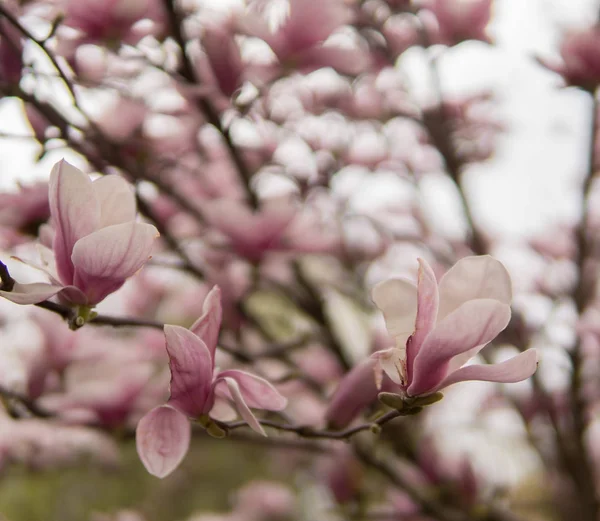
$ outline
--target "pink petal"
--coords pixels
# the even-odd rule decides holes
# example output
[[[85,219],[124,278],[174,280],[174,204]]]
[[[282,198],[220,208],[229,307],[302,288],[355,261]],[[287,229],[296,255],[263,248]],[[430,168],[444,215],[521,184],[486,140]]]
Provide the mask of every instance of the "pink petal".
[[[191,437],[191,426],[185,415],[173,408],[165,405],[155,408],[140,419],[136,431],[136,447],[140,459],[149,473],[160,478],[166,477],[180,464],[188,450]]]
[[[77,241],[73,250],[72,259],[77,271],[96,277],[125,279],[135,274],[149,258],[155,240],[159,234],[154,226],[144,223],[129,222],[110,226],[101,229]]]
[[[49,184],[49,199],[51,214],[55,222],[56,232],[53,245],[56,261],[58,274],[62,282],[66,284],[72,284],[74,275],[74,269],[71,258],[71,253],[76,242],[96,230],[99,224],[100,212],[91,181],[88,176],[62,159],[52,169]]]
[[[266,437],[266,433],[258,421],[249,408],[245,401],[239,386],[236,380],[232,378],[224,378],[237,409],[240,415],[247,424],[256,432]]]
[[[235,409],[230,404],[229,398],[225,399],[225,398],[216,397],[212,408],[210,411],[210,417],[214,419],[219,421],[226,422],[234,421],[237,417],[237,413]]]
[[[488,299],[477,299],[466,302],[436,325],[427,337],[414,361],[414,368],[408,391],[409,395],[414,396],[420,395],[437,388],[447,375],[450,361],[454,356],[469,351],[478,346],[482,347],[493,339],[507,326],[511,314],[509,306],[496,300]]]
[[[406,356],[407,370],[408,374],[412,374],[414,360],[423,342],[435,325],[437,317],[439,297],[437,280],[433,271],[429,265],[423,259],[419,259],[419,264],[417,294],[417,312],[415,324],[415,330],[410,339],[406,345]]]
[[[342,74],[354,75],[365,71],[369,65],[368,55],[355,48],[344,48],[331,45],[324,46],[316,46],[302,53],[298,58],[299,63],[297,67],[304,72],[308,72],[325,67],[330,67]]]
[[[60,292],[63,288],[63,286],[58,286],[45,283],[37,283],[25,284],[15,283],[12,291],[0,291],[0,296],[1,296],[17,304],[34,304],[44,301]]]
[[[471,365],[457,370],[448,375],[437,390],[444,388],[459,382],[473,380],[488,381],[502,383],[513,383],[522,381],[532,376],[537,368],[538,358],[537,353],[535,349],[530,349],[504,362],[498,364],[482,365]]]
[[[370,356],[377,362],[374,368],[375,380],[377,388],[381,389],[384,372],[396,385],[405,385],[406,371],[405,361],[406,355],[404,348],[391,348],[384,350],[375,352]]]
[[[343,428],[349,424],[359,413],[376,399],[378,392],[375,380],[374,368],[377,362],[374,358],[370,358],[357,365],[348,373],[344,377],[339,384],[329,403],[325,417],[328,423],[335,428]]]
[[[218,374],[219,378],[230,378],[236,381],[244,398],[245,402],[249,407],[274,411],[284,410],[287,405],[287,399],[279,393],[275,387],[266,380],[252,374],[238,370],[227,370]]]
[[[349,21],[350,13],[343,1],[338,0],[316,3],[312,0],[290,0],[289,16],[279,30],[285,41],[288,52],[293,53],[323,42],[337,28]]]
[[[112,225],[126,223],[134,220],[136,215],[136,205],[133,187],[124,179],[115,175],[108,175],[95,180],[92,184],[100,209],[100,220],[99,227],[102,228]]]
[[[489,298],[497,300],[509,306],[512,298],[512,292],[510,276],[502,263],[488,255],[466,257],[458,261],[441,279],[439,285],[440,299],[438,321],[442,319],[468,300]]]
[[[170,393],[169,404],[173,405],[191,417],[196,417],[209,411],[211,407],[213,371],[213,362],[211,354],[203,341],[192,332],[179,326],[165,325],[164,330],[171,374]]]
[[[207,295],[203,304],[203,315],[191,326],[190,330],[204,341],[213,359],[218,340],[222,318],[221,291],[219,287],[215,285]]]
[[[383,313],[387,329],[391,336],[396,338],[398,344],[404,345],[407,339],[413,332],[415,326],[417,302],[417,288],[411,283],[402,279],[389,279],[376,285],[371,292],[372,299],[376,305]]]

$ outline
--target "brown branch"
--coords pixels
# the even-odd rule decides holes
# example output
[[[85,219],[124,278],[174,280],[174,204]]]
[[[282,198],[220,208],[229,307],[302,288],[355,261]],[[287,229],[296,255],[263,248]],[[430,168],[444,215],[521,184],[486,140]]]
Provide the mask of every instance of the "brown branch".
[[[267,427],[280,431],[294,433],[303,438],[316,439],[346,440],[361,432],[369,430],[378,432],[380,427],[393,420],[399,417],[411,415],[421,410],[421,408],[409,409],[395,410],[389,412],[372,422],[368,422],[339,431],[329,430],[325,429],[321,430],[308,426],[285,424],[281,424],[271,420],[261,419],[258,420],[261,425]],[[249,426],[243,421],[229,423],[221,422],[215,422],[226,431],[230,431]]]
[[[235,144],[231,135],[229,128],[223,126],[219,114],[207,98],[201,96],[197,98],[197,105],[199,109],[205,116],[208,122],[220,133],[224,140],[232,160],[237,169],[242,182],[245,187],[248,198],[253,208],[259,208],[258,199],[251,187],[251,180],[252,174],[244,160],[240,151]],[[168,17],[171,33],[181,52],[181,63],[180,74],[189,84],[199,85],[200,81],[197,75],[194,67],[186,51],[187,43],[182,30],[182,20],[176,8],[174,0],[164,0],[164,5],[168,14]]]

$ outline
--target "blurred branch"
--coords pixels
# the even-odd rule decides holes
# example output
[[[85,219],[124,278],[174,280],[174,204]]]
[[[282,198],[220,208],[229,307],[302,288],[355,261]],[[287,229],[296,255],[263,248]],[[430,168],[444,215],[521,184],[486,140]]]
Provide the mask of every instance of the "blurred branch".
[[[252,175],[242,156],[241,152],[237,147],[234,142],[229,129],[222,124],[219,114],[207,98],[198,95],[197,100],[197,105],[199,109],[205,116],[210,124],[220,133],[224,140],[232,160],[238,171],[242,182],[245,187],[248,198],[252,207],[256,209],[259,205],[257,197],[251,187],[251,179]],[[187,53],[187,43],[182,30],[182,19],[175,4],[175,0],[164,0],[164,5],[168,14],[168,19],[172,35],[179,47],[181,52],[181,63],[180,74],[189,84],[199,85],[200,81],[197,75],[194,67]]]
[[[572,366],[570,393],[572,406],[574,437],[574,449],[578,472],[580,476],[578,483],[588,517],[591,521],[597,519],[600,512],[600,502],[597,495],[595,483],[595,472],[587,446],[586,438],[587,422],[587,405],[583,390],[583,366],[585,361],[582,349],[582,337],[579,333],[575,346],[568,353],[570,357]],[[577,311],[580,317],[585,311],[588,305],[595,295],[596,284],[596,273],[589,277],[588,262],[593,261],[594,247],[594,238],[588,229],[590,204],[590,194],[595,173],[595,155],[596,141],[598,137],[598,103],[594,92],[590,92],[592,100],[592,112],[590,116],[590,137],[588,163],[588,168],[582,185],[581,196],[582,217],[575,231],[577,243],[577,251],[575,261],[577,268],[578,279],[572,294]]]
[[[378,434],[380,427],[397,418],[403,416],[413,415],[421,411],[422,407],[417,407],[400,410],[394,410],[387,413],[374,421],[361,424],[353,427],[338,431],[332,430],[321,430],[308,426],[302,426],[287,424],[281,424],[270,420],[258,419],[258,422],[263,426],[272,428],[281,431],[294,433],[303,438],[341,440],[346,440],[361,432],[369,430]],[[229,423],[221,422],[215,422],[220,427],[227,431],[248,427],[247,423],[243,421]]]
[[[85,113],[81,108],[78,101],[78,96],[74,86],[67,74],[63,69],[54,55],[48,48],[46,44],[47,39],[41,40],[37,38],[27,29],[21,24],[19,20],[10,13],[7,8],[0,3],[0,17],[4,17],[8,22],[26,38],[35,44],[40,48],[56,70],[60,78],[64,82],[66,87],[72,98],[74,106],[86,119],[89,119]],[[55,32],[56,28],[54,25],[49,37]],[[2,32],[1,25],[0,32]]]

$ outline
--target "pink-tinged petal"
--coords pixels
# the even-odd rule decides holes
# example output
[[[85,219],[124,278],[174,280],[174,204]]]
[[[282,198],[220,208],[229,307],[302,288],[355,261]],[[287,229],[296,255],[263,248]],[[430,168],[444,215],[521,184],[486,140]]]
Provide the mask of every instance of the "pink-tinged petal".
[[[472,365],[460,368],[448,375],[437,390],[444,388],[459,382],[474,380],[495,382],[502,383],[514,383],[522,381],[532,376],[537,368],[538,360],[538,356],[535,349],[530,349],[502,363],[486,365]]]
[[[406,361],[408,375],[412,374],[414,360],[423,342],[435,325],[437,317],[439,300],[438,285],[434,272],[426,261],[419,259],[419,264],[417,292],[417,313],[415,323],[415,330],[406,345]]]
[[[62,282],[66,284],[72,284],[74,275],[74,269],[71,258],[72,251],[77,241],[95,231],[99,225],[100,211],[90,178],[85,174],[62,159],[52,169],[49,184],[49,199],[51,214],[55,222],[56,232],[53,245],[53,249],[55,254],[58,274]]]
[[[381,390],[384,372],[396,385],[405,385],[406,375],[406,368],[405,361],[406,353],[404,347],[400,348],[392,348],[376,352],[370,356],[377,362],[374,367],[376,387]]]
[[[181,462],[188,450],[191,437],[191,426],[184,414],[169,406],[160,406],[152,410],[140,419],[136,431],[136,447],[140,459],[149,473],[159,478],[163,478],[170,474]]]
[[[370,358],[357,365],[348,373],[343,377],[331,399],[325,415],[326,420],[333,428],[344,428],[365,408],[377,398],[378,391],[375,380],[375,373],[374,371],[377,360]]]
[[[408,395],[415,396],[426,393],[437,388],[447,375],[451,359],[457,355],[485,345],[498,335],[508,324],[511,314],[509,306],[496,300],[488,299],[477,299],[466,302],[436,325],[423,343],[414,361],[413,373],[408,390]]]
[[[77,241],[73,250],[72,259],[76,272],[81,276],[90,276],[102,278],[125,279],[135,274],[149,259],[155,239],[159,236],[157,229],[153,226],[145,223],[128,222],[103,228]],[[81,287],[78,282],[77,287]]]
[[[95,180],[92,184],[100,209],[100,228],[118,224],[126,223],[135,220],[136,212],[136,205],[133,187],[124,179],[115,175],[108,175]]]
[[[275,387],[266,380],[252,374],[238,370],[228,370],[219,373],[218,378],[229,378],[234,379],[237,383],[244,398],[245,402],[249,407],[274,411],[284,410],[287,405],[287,399],[279,393]]]
[[[12,291],[0,291],[0,296],[1,296],[17,304],[33,304],[41,302],[55,295],[63,290],[63,286],[57,286],[45,283],[37,283],[25,284],[15,283]]]
[[[164,329],[171,376],[169,404],[173,405],[191,417],[196,417],[209,411],[212,406],[213,361],[210,353],[204,342],[192,332],[184,328],[177,326],[166,325]]]
[[[215,285],[207,295],[203,304],[203,315],[191,326],[190,330],[204,341],[213,359],[218,340],[222,318],[221,291],[219,287]]]
[[[316,3],[312,0],[291,0],[289,7],[289,16],[278,31],[284,40],[287,53],[291,54],[313,46],[326,40],[332,32],[350,20],[350,12],[342,0],[330,0],[326,2]]]
[[[237,413],[230,403],[229,398],[221,398],[217,396],[215,399],[212,409],[210,411],[210,417],[214,419],[219,421],[226,422],[234,421],[237,417]]]
[[[256,432],[266,437],[266,433],[254,415],[249,408],[245,401],[239,386],[236,380],[232,378],[224,378],[224,379],[238,411],[243,420]]]
[[[386,327],[391,336],[396,338],[398,344],[405,343],[407,338],[413,333],[415,325],[417,302],[417,288],[411,282],[401,279],[389,279],[376,285],[371,292],[372,299],[376,305],[383,313],[385,319]]]
[[[502,263],[488,255],[466,257],[458,261],[441,279],[439,285],[440,298],[438,320],[442,319],[466,301],[476,299],[494,299],[509,305],[512,298],[512,290],[510,276]]]

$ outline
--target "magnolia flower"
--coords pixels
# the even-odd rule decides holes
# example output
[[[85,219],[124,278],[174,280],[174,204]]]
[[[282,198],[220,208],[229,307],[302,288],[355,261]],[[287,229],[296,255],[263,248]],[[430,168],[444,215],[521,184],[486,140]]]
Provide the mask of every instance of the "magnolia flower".
[[[158,232],[153,225],[135,222],[136,207],[134,194],[131,187],[124,179],[111,175],[92,181],[87,175],[63,160],[55,165],[50,176],[49,189],[50,212],[55,228],[53,247],[55,266],[56,270],[44,268],[52,283],[15,284],[12,291],[0,291],[0,295],[18,304],[31,304],[43,301],[57,294],[68,304],[90,308],[118,289],[145,264],[149,257]]]
[[[436,42],[448,45],[455,45],[467,40],[478,40],[486,42],[490,40],[484,32],[490,20],[492,4],[492,0],[430,0],[424,4],[434,14],[438,24],[437,31],[434,31],[433,37]]]
[[[197,420],[211,433],[220,436],[224,434],[209,415],[217,416],[232,402],[240,415],[252,429],[261,434],[266,435],[261,425],[251,411],[250,407],[276,411],[284,409],[288,401],[266,380],[240,370],[228,370],[220,372],[216,369],[214,360],[222,314],[219,289],[216,285],[207,296],[204,305],[204,313],[189,330],[178,326],[165,325],[164,330],[171,374],[170,397],[167,404],[156,407],[145,415],[139,422],[136,433],[137,450],[143,464],[150,473],[161,478],[171,473],[181,462],[189,447],[191,429],[188,419]]]
[[[507,326],[511,316],[510,305],[512,294],[509,274],[501,263],[489,256],[463,258],[437,282],[431,267],[421,258],[417,286],[406,280],[392,279],[380,283],[373,289],[372,298],[383,313],[388,331],[395,341],[395,347],[377,352],[350,372],[341,383],[333,398],[327,413],[328,420],[336,426],[344,426],[364,407],[373,401],[380,389],[395,392],[406,398],[427,396],[458,382],[472,380],[512,383],[524,380],[535,372],[537,365],[537,352],[531,349],[502,363],[490,365],[464,365]]]
[[[369,58],[359,49],[323,44],[334,32],[344,26],[351,19],[351,14],[344,2],[339,0],[331,0],[327,2],[314,2],[310,0],[290,0],[288,15],[275,31],[271,31],[266,21],[247,15],[239,21],[240,29],[247,34],[260,38],[268,44],[282,66],[291,65],[296,69],[306,73],[324,67],[331,67],[341,73],[357,74],[363,71],[369,64]]]
[[[538,59],[543,65],[562,76],[568,85],[577,86],[593,91],[600,83],[600,24],[592,27],[566,32],[560,47],[560,52],[563,63],[555,63],[551,60]]]
[[[161,4],[158,0],[129,0],[125,2],[117,0],[105,0],[100,2],[92,0],[64,0],[64,7],[65,14],[64,25],[76,29],[82,33],[78,43],[97,42],[109,42],[122,41],[133,46],[148,33],[157,31],[164,21],[164,11]],[[136,25],[139,20],[149,19],[157,26],[149,30]]]

